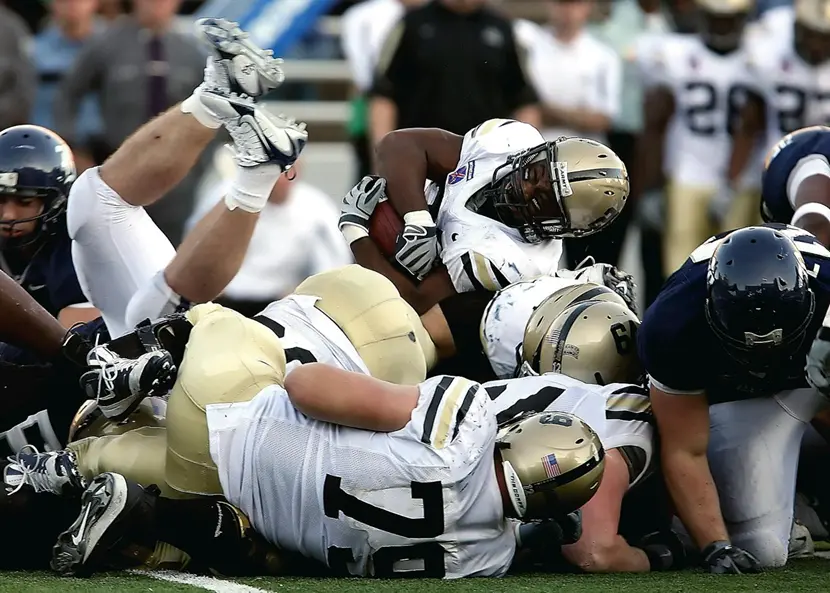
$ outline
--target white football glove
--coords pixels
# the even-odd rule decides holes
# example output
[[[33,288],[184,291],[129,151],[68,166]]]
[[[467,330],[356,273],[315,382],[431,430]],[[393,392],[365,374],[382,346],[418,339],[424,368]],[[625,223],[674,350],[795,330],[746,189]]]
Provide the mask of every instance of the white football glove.
[[[369,221],[378,203],[385,198],[386,179],[378,176],[370,175],[362,178],[344,197],[342,201],[338,226],[341,232],[350,244],[360,238],[369,236]]]
[[[589,261],[593,261],[593,257],[589,257],[574,270],[558,270],[554,275],[561,278],[569,278],[605,286],[621,296],[631,311],[637,314],[636,305],[636,283],[631,275],[618,269],[610,264],[598,264],[584,265]]]
[[[437,228],[429,212],[425,211],[409,212],[404,217],[405,226],[397,239],[395,247],[395,260],[420,281],[429,273],[438,257],[439,246],[438,245]]]
[[[820,392],[826,397],[830,397],[830,328],[822,327],[819,331],[811,346],[806,358],[806,377],[809,384]]]

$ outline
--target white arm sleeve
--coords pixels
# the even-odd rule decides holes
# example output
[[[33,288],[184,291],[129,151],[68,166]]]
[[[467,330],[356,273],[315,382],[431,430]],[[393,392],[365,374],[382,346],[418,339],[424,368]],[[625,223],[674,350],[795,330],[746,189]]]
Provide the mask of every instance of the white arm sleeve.
[[[787,185],[787,196],[790,204],[795,210],[795,199],[798,190],[802,182],[807,178],[814,175],[822,175],[830,178],[830,164],[824,155],[816,154],[811,154],[799,160],[789,175]]]

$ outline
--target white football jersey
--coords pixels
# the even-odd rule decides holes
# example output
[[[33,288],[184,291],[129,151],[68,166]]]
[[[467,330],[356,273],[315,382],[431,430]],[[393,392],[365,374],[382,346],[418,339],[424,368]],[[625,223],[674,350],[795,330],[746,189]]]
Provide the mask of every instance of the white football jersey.
[[[480,331],[484,351],[496,376],[501,379],[513,378],[522,364],[522,346],[526,326],[534,310],[549,296],[564,287],[584,283],[580,280],[560,278],[547,275],[530,280],[517,282],[499,291],[487,305],[481,320]]]
[[[385,577],[398,575],[452,578],[471,576],[502,576],[509,568],[517,546],[514,524],[504,518],[503,503],[494,468],[494,446],[497,424],[488,396],[481,385],[462,378],[439,376],[419,384],[420,398],[408,424],[397,432],[385,433],[359,430],[310,419],[295,409],[281,386],[268,387],[248,403],[209,405],[207,412],[212,457],[217,466],[225,497],[249,516],[254,528],[273,544],[321,562],[348,575]]]
[[[753,84],[752,88],[764,98],[767,111],[767,146],[773,146],[782,136],[799,129],[814,125],[825,125],[830,123],[830,64],[812,66],[803,61],[794,50],[792,43],[786,43],[771,38],[768,43],[754,42],[751,46],[747,68]]]
[[[526,412],[566,412],[577,416],[589,425],[597,434],[606,450],[621,449],[625,458],[636,471],[631,477],[630,486],[634,485],[650,472],[654,451],[654,436],[653,419],[647,390],[639,386],[627,384],[611,384],[606,386],[590,385],[558,373],[550,373],[543,375],[487,382],[483,386],[490,396],[500,425]]]
[[[441,258],[448,271],[457,292],[461,293],[476,290],[498,290],[516,281],[531,278],[557,269],[562,251],[561,240],[550,240],[542,247],[525,243],[519,231],[500,222],[473,212],[466,206],[477,192],[493,181],[494,173],[500,168],[497,179],[504,177],[511,169],[505,166],[508,156],[539,145],[545,141],[539,131],[531,125],[507,119],[495,119],[487,121],[465,134],[457,169],[447,177],[436,222],[440,232]],[[428,203],[434,203],[439,193],[437,184],[428,184],[426,191]]]
[[[258,315],[277,334],[284,349],[286,357],[286,374],[298,365],[313,362],[320,362],[350,371],[371,374],[355,348],[341,329],[326,315],[315,307],[317,297],[304,295],[290,295],[269,305]]]
[[[660,37],[650,48],[657,53],[650,63],[656,71],[651,75],[653,82],[670,90],[674,98],[675,108],[665,138],[666,147],[671,147],[672,155],[666,173],[676,184],[718,188],[725,176],[732,145],[732,134],[745,104],[750,82],[746,67],[747,57],[743,49],[724,55],[716,53],[707,48],[699,36],[691,35],[669,34]]]

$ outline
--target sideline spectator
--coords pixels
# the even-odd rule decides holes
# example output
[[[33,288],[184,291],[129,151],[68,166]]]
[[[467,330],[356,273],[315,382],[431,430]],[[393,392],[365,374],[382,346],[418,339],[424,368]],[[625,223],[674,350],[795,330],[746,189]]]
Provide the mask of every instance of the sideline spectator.
[[[54,128],[53,109],[56,98],[63,100],[57,93],[59,85],[65,73],[69,71],[79,51],[93,36],[103,32],[105,24],[96,20],[95,15],[99,5],[99,0],[52,0],[50,4],[51,13],[48,23],[35,37],[33,58],[39,81],[32,120],[36,124],[50,129]],[[81,103],[77,126],[77,142],[74,152],[76,166],[79,173],[93,165],[91,144],[102,129],[98,104],[93,95],[89,95]]]
[[[485,4],[484,0],[434,0],[423,6],[409,11],[388,36],[381,51],[371,95],[370,114],[370,134],[374,145],[387,133],[398,128],[421,127],[437,127],[462,135],[489,118],[512,117],[537,126],[541,123],[537,97],[525,74],[513,30],[512,22]]]
[[[291,180],[284,174],[274,187],[268,203],[261,213],[240,271],[227,287],[218,302],[249,316],[257,314],[271,302],[287,295],[308,276],[353,262],[351,253],[338,228],[339,211],[333,199],[303,180]],[[188,222],[188,228],[192,228],[224,195],[230,186],[234,170],[227,151],[219,150],[215,156],[213,169],[200,186],[199,198],[193,215]],[[301,172],[296,164],[289,175]]]
[[[26,24],[18,15],[0,3],[0,129],[28,122],[34,100],[36,81],[36,76],[29,55],[30,34]]]

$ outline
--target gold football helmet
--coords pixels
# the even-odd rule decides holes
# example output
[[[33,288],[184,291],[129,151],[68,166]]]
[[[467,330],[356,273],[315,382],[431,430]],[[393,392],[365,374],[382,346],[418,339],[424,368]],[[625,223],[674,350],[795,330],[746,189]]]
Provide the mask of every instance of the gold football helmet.
[[[526,354],[521,374],[557,372],[590,384],[639,383],[644,374],[636,350],[636,333],[641,321],[626,306],[612,301],[586,301],[571,306],[561,313],[546,327],[538,326],[532,334],[539,345],[529,358]]]
[[[123,434],[137,428],[144,427],[165,427],[164,411],[156,407],[161,400],[157,398],[145,398],[131,414],[128,418],[120,422],[116,422],[106,418],[100,410],[95,400],[86,400],[81,406],[70,424],[68,442],[74,442],[89,437],[111,436]]]
[[[590,139],[562,137],[510,156],[505,164],[494,172],[492,186],[482,193],[484,203],[489,198],[495,211],[495,217],[506,225],[519,230],[526,242],[535,243],[552,238],[588,236],[601,230],[613,221],[623,209],[629,194],[629,181],[626,167],[622,160],[607,146]],[[505,176],[504,167],[511,168]]]
[[[561,517],[582,507],[597,491],[603,475],[605,450],[597,434],[582,420],[571,414],[560,412],[545,412],[523,415],[506,424],[498,431],[496,447],[502,466],[507,492],[517,517],[525,521]]]
[[[540,371],[539,362],[541,356],[540,348],[548,333],[549,328],[559,315],[574,304],[590,301],[600,301],[611,302],[626,306],[624,299],[610,288],[594,283],[584,283],[564,287],[554,292],[535,308],[525,328],[522,350],[523,361],[538,375],[545,371]]]
[[[795,48],[800,57],[810,64],[815,65],[830,60],[830,0],[795,0]]]

